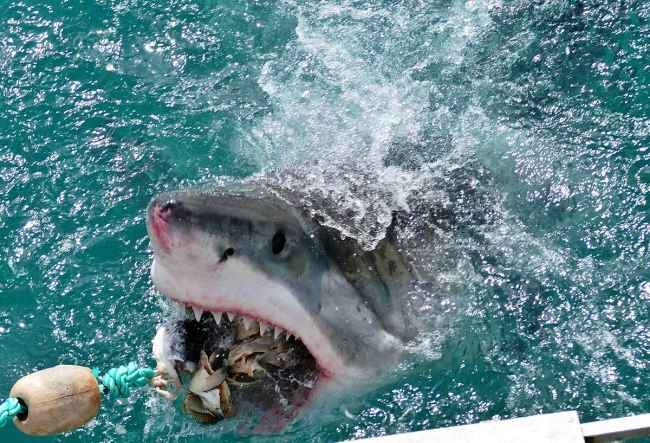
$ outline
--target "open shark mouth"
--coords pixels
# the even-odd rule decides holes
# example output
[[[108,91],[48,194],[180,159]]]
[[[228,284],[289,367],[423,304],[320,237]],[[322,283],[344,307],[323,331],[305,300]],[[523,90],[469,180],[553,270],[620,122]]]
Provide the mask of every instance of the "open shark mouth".
[[[147,226],[154,254],[151,272],[153,283],[168,299],[199,312],[206,311],[214,314],[214,318],[221,319],[228,315],[241,317],[247,322],[256,322],[263,336],[268,331],[274,335],[281,335],[288,338],[295,337],[313,357],[322,376],[334,376],[344,373],[348,375],[356,369],[348,366],[323,329],[296,299],[286,287],[258,272],[242,258],[237,257],[233,248],[226,247],[221,255],[216,255],[205,247],[205,240],[196,233],[187,233],[173,229],[174,221],[184,216],[173,212],[165,205],[154,204],[150,206]]]
[[[175,366],[166,370],[174,381],[184,387],[183,411],[200,422],[208,424],[239,414],[251,415],[259,411],[263,419],[269,421],[274,426],[280,426],[295,416],[308,401],[321,378],[315,359],[300,340],[280,328],[271,326],[264,321],[228,312],[204,312],[196,308],[186,307],[184,318],[169,322],[163,329],[164,338],[159,331],[153,350],[159,360],[172,360]]]

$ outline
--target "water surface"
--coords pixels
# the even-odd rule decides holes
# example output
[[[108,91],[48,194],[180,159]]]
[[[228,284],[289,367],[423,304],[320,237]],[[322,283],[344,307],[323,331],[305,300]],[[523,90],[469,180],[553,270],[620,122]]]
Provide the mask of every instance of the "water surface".
[[[287,441],[332,441],[576,408],[584,421],[649,411],[650,302],[650,63],[650,4],[640,1],[327,1],[319,2],[285,1],[22,0],[0,3],[0,351],[0,393],[6,393],[20,375],[63,362],[106,368],[134,359],[150,364],[150,340],[166,309],[148,278],[150,257],[144,224],[144,207],[160,191],[224,175],[242,177],[273,168],[310,168],[313,185],[340,194],[342,204],[368,214],[369,223],[353,233],[372,246],[387,213],[403,204],[403,191],[416,188],[423,178],[448,177],[463,167],[480,172],[478,186],[491,196],[480,209],[495,216],[475,237],[452,231],[438,246],[434,289],[417,300],[426,333],[413,347],[416,353],[379,388],[299,421],[281,436]],[[50,440],[87,441],[234,441],[241,438],[230,429],[199,427],[145,389],[120,402],[107,401],[96,421],[82,430]],[[391,196],[366,200],[349,191],[349,180],[331,179],[331,170],[371,172],[370,188]],[[2,430],[4,441],[28,441],[11,426]],[[395,154],[406,161],[391,166]]]

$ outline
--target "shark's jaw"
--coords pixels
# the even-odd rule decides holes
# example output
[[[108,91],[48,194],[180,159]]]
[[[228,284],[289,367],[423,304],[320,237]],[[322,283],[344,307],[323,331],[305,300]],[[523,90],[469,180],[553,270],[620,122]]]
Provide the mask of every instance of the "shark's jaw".
[[[178,229],[170,218],[169,212],[155,201],[149,208],[147,227],[150,235],[154,258],[151,271],[152,280],[157,289],[169,299],[192,309],[198,318],[208,311],[217,322],[227,315],[231,320],[239,316],[246,322],[257,322],[261,331],[276,336],[300,340],[313,357],[320,371],[321,380],[334,380],[360,373],[358,369],[349,365],[318,322],[297,299],[291,286],[278,279],[274,279],[257,269],[253,262],[244,256],[233,255],[224,257],[231,244],[215,245],[213,237],[201,231],[190,229]]]
[[[225,316],[232,321],[241,316],[244,322],[257,322],[261,332],[276,337],[283,336],[287,339],[301,340],[315,359],[323,378],[336,378],[340,375],[347,374],[353,369],[347,367],[325,337],[310,320],[306,312],[289,298],[285,288],[269,284],[263,277],[251,272],[249,267],[243,264],[241,273],[230,273],[227,280],[232,280],[232,285],[213,285],[199,279],[194,281],[184,278],[178,278],[178,271],[171,271],[161,258],[154,258],[151,271],[152,279],[157,289],[171,301],[191,309],[197,319],[201,318],[204,312],[211,313],[218,325]],[[273,294],[273,299],[280,298],[286,300],[281,303],[260,303],[256,297],[247,297],[251,289],[255,289],[262,294]],[[239,281],[246,281],[246,286],[236,286]]]

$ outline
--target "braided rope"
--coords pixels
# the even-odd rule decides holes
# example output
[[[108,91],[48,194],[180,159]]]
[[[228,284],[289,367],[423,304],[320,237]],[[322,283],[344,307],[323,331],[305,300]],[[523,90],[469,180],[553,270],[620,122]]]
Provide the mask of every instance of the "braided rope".
[[[107,373],[101,376],[98,369],[93,369],[93,373],[98,382],[100,390],[106,395],[110,393],[112,395],[127,396],[131,387],[138,387],[145,386],[155,374],[155,370],[150,368],[139,368],[135,361],[128,364],[110,369]]]
[[[0,406],[0,427],[2,427],[14,417],[22,412],[23,412],[23,407],[18,400],[18,399],[10,397],[3,402]]]

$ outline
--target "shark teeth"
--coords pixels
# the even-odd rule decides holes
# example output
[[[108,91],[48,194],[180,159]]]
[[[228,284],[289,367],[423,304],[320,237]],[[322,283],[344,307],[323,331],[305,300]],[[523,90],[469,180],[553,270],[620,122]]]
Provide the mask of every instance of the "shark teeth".
[[[247,317],[242,317],[242,320],[244,325],[246,329],[251,329],[252,326],[255,322],[256,321],[252,319]]]
[[[243,324],[246,329],[251,329],[257,322],[259,325],[259,334],[263,336],[268,334],[273,336],[274,340],[278,340],[284,335],[284,339],[287,341],[293,338],[295,340],[299,340],[299,337],[287,331],[280,327],[269,324],[264,321],[226,311],[210,311],[210,313],[214,319],[216,325],[220,325],[223,319],[224,313],[231,323],[240,317]],[[198,307],[191,306],[194,316],[197,321],[201,321],[204,311],[204,310]]]
[[[300,341],[300,337],[294,334],[291,334],[287,333],[286,341],[287,339],[287,341],[292,338],[293,338],[294,341]]]

